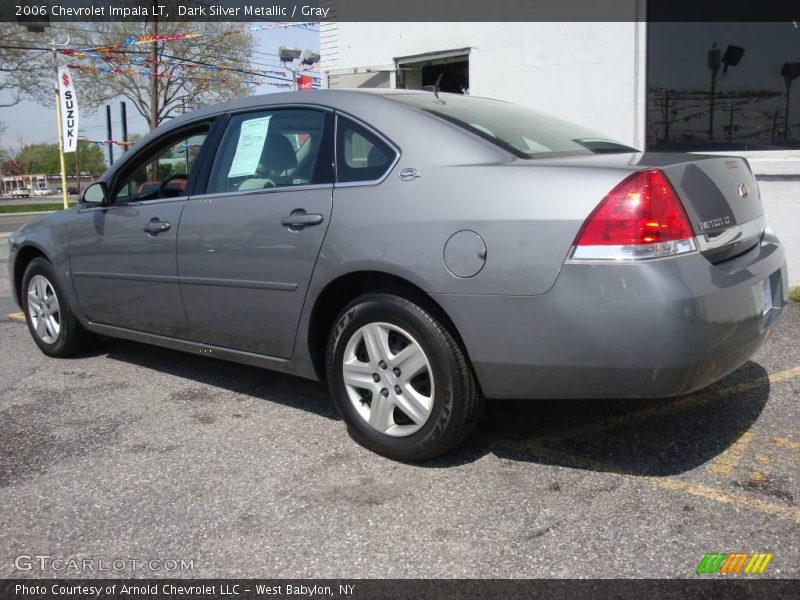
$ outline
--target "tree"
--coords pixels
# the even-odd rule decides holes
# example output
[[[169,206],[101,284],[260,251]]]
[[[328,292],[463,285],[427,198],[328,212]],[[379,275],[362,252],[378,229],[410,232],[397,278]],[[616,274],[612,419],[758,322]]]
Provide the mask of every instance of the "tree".
[[[116,74],[84,72],[75,72],[79,87],[79,100],[82,105],[93,110],[116,96],[124,96],[130,100],[140,115],[153,124],[151,93],[152,76],[142,75],[142,71],[153,71],[154,67],[151,62],[155,56],[158,88],[155,119],[157,123],[190,109],[225,100],[250,95],[251,89],[245,82],[250,76],[239,72],[224,70],[208,70],[207,65],[239,70],[246,69],[250,62],[255,42],[250,32],[218,35],[231,29],[231,24],[208,22],[186,23],[158,22],[159,36],[171,36],[177,34],[200,35],[193,38],[127,46],[107,54],[116,59],[107,63],[95,61],[74,61],[87,66],[111,65],[125,72]],[[131,23],[105,23],[102,27],[74,24],[72,47],[96,47],[113,45],[133,35],[149,35],[152,30],[152,23],[135,22]],[[128,61],[140,61],[133,65]]]
[[[244,82],[253,76],[239,72],[207,69],[208,65],[246,71],[250,63],[255,43],[251,32],[218,35],[235,29],[236,25],[212,22],[158,22],[158,35],[163,36],[186,34],[200,37],[115,47],[103,55],[112,60],[105,61],[61,56],[60,64],[74,64],[84,67],[117,67],[125,73],[108,73],[74,70],[73,76],[77,83],[79,104],[82,110],[92,111],[121,95],[130,100],[139,114],[152,123],[150,88],[153,77],[140,74],[154,69],[148,61],[155,49],[158,92],[156,122],[175,116],[186,110],[229,99],[249,95],[252,89]],[[70,49],[84,49],[114,46],[132,36],[150,34],[154,23],[136,22],[119,23],[62,23],[48,28],[44,34],[30,33],[18,25],[0,22],[0,39],[4,48],[0,50],[0,91],[7,90],[12,93],[11,105],[26,97],[44,106],[53,106],[52,58],[48,50],[23,50],[18,47],[44,48],[58,31],[70,33]]]
[[[41,98],[46,96],[52,105],[53,99],[52,66],[50,53],[46,50],[25,50],[30,47],[42,47],[43,38],[28,32],[24,27],[3,22],[0,26],[0,39],[2,43],[0,50],[0,92],[9,92],[9,98],[0,103],[0,107],[13,106],[24,98]],[[50,78],[49,85],[45,85],[43,94],[42,86],[44,74]]]
[[[59,153],[57,144],[30,144],[21,146],[3,165],[3,172],[10,175],[35,174],[41,173],[48,174],[55,174],[60,173]],[[103,172],[106,168],[103,152],[97,145],[83,141],[79,141],[79,152],[65,154],[65,168],[68,175],[74,174],[78,169],[76,162],[79,156],[79,168],[81,172],[88,172],[94,174]]]

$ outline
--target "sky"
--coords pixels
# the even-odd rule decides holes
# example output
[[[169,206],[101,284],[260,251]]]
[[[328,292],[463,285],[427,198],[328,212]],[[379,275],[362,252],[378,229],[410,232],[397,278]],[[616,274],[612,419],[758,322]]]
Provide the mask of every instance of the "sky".
[[[55,106],[44,106],[28,101],[24,101],[12,107],[0,108],[0,120],[7,126],[0,140],[0,147],[17,148],[20,136],[25,144],[36,143],[57,143]],[[305,49],[320,50],[319,31],[292,27],[284,29],[262,30],[253,33],[256,43],[253,68],[257,70],[273,68],[282,69],[277,57],[268,55],[277,55],[277,48],[282,45],[290,45]],[[92,115],[85,112],[80,113],[80,134],[90,139],[106,140],[106,126],[105,109],[102,108]],[[127,104],[128,126],[128,133],[146,133],[149,129],[146,121],[136,110],[129,100]],[[119,101],[125,99],[121,97],[110,102],[112,109],[113,139],[121,139],[120,114]],[[284,90],[268,86],[255,87],[255,94],[272,93]],[[231,23],[231,30],[247,25],[242,23]],[[10,95],[0,93],[0,103]],[[122,148],[114,147],[117,157]],[[78,88],[78,101],[80,106],[80,92]]]

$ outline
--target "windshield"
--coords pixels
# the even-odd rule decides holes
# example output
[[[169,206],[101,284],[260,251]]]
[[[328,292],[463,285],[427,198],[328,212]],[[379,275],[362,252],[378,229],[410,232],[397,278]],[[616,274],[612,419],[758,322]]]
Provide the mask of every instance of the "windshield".
[[[574,124],[522,106],[491,99],[445,94],[440,94],[438,98],[431,94],[398,94],[386,95],[392,100],[421,109],[446,120],[473,133],[522,158],[533,158],[538,156],[558,154],[624,153],[638,151],[602,135]]]

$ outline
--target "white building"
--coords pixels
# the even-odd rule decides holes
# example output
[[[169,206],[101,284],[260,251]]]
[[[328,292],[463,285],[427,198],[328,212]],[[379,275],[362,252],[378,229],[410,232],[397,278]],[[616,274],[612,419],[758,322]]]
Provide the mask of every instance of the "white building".
[[[551,23],[356,23],[321,23],[321,43],[323,87],[401,87],[417,89],[440,81],[441,90],[493,97],[520,103],[590,127],[638,149],[716,152],[746,156],[758,177],[770,224],[787,246],[791,282],[800,284],[800,88],[791,96],[791,84],[800,74],[800,30],[791,23]]]

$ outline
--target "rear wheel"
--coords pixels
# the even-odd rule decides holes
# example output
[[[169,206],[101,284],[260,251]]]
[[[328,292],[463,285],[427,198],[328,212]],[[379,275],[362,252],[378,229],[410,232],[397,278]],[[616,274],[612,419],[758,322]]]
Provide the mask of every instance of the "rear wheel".
[[[45,259],[35,258],[24,272],[20,297],[28,328],[35,342],[45,354],[55,357],[65,357],[72,356],[83,348],[90,335],[83,329],[71,310],[62,291],[58,285],[53,266]]]
[[[339,315],[329,338],[326,363],[329,388],[336,405],[352,434],[361,444],[382,455],[402,461],[423,461],[442,454],[460,443],[471,431],[479,418],[483,400],[463,352],[448,330],[428,311],[411,301],[389,294],[370,294],[355,299]]]

